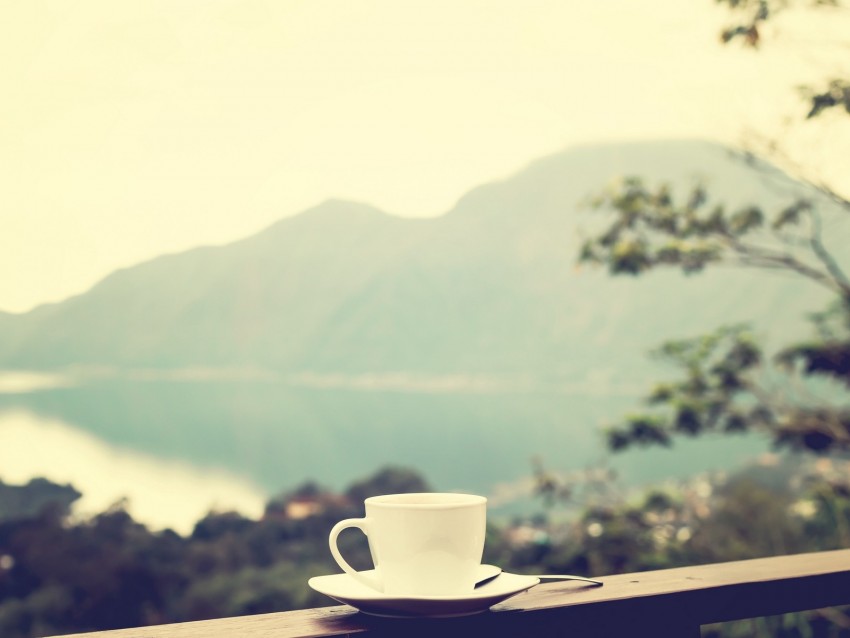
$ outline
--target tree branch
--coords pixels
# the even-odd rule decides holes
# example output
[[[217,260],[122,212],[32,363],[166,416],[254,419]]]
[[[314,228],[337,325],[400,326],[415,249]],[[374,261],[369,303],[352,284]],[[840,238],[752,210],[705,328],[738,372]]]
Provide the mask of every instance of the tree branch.
[[[846,300],[850,301],[850,280],[824,246],[821,239],[821,234],[822,230],[820,217],[813,209],[809,209],[809,213],[812,225],[812,231],[810,237],[810,243],[812,250],[824,265],[827,271],[834,281],[842,297]]]
[[[764,248],[743,243],[735,236],[727,232],[720,235],[729,248],[738,255],[743,265],[769,269],[787,269],[795,272],[826,287],[831,291],[844,297],[848,291],[841,283],[833,278],[830,273],[822,271],[805,263],[788,253],[781,253]]]

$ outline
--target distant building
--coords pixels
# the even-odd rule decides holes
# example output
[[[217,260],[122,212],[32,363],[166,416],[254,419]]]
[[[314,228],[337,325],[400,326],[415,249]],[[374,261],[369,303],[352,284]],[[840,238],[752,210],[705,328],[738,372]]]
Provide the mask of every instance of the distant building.
[[[349,501],[345,496],[329,493],[318,492],[306,494],[297,494],[268,506],[265,513],[265,518],[279,518],[289,520],[302,520],[314,516],[320,515],[330,510],[337,510],[351,507]]]

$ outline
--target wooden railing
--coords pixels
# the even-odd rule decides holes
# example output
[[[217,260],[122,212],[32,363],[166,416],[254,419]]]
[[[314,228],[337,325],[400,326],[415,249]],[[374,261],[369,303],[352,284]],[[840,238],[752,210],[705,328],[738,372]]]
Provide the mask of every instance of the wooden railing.
[[[583,638],[611,636],[695,637],[700,635],[700,626],[705,624],[850,604],[850,549],[827,552],[785,556],[603,577],[604,587],[586,587],[576,583],[555,583],[540,585],[497,606],[487,613],[457,619],[384,619],[366,616],[345,605],[315,609],[74,635],[81,638],[314,638],[360,634],[367,636],[436,636],[440,638],[490,636],[573,636]]]

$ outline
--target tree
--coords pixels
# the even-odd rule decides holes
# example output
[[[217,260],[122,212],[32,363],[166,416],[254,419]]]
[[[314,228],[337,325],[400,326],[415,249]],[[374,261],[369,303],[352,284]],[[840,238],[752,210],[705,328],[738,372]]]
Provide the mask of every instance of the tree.
[[[0,521],[21,519],[34,517],[49,509],[53,509],[59,515],[67,515],[70,511],[72,504],[81,497],[81,493],[69,485],[60,485],[42,478],[34,478],[25,485],[7,485],[0,479]]]
[[[790,392],[801,376],[819,375],[836,381],[839,387],[850,388],[850,278],[837,256],[828,250],[821,236],[825,209],[836,215],[850,214],[850,200],[819,180],[804,179],[808,191],[774,212],[755,204],[734,210],[713,200],[700,184],[681,197],[668,185],[652,186],[633,176],[600,196],[595,205],[610,217],[606,229],[583,244],[579,261],[605,265],[613,275],[640,275],[658,268],[676,268],[689,275],[719,264],[787,272],[828,290],[835,296],[832,304],[824,311],[813,316],[814,336],[806,342],[788,344],[768,358],[748,325],[725,326],[708,335],[663,344],[655,353],[679,368],[683,374],[677,381],[656,384],[645,399],[651,409],[628,417],[608,431],[608,446],[617,451],[633,445],[670,445],[676,435],[694,436],[711,431],[727,433],[754,430],[768,433],[776,444],[813,451],[850,451],[850,407]],[[746,47],[759,48],[763,23],[794,2],[778,0],[720,0],[744,18],[721,33],[723,43],[742,41]],[[816,118],[833,109],[842,109],[850,116],[850,80],[831,77],[821,89],[802,89],[808,104],[805,119]],[[743,152],[742,159],[757,167],[761,165],[750,152]],[[816,4],[842,8],[837,0],[822,0]],[[775,370],[781,372],[788,383],[777,384]]]
[[[407,468],[390,466],[381,469],[372,475],[351,485],[345,493],[352,503],[358,505],[367,498],[378,495],[400,493],[415,493],[431,491],[426,481],[415,471]]]

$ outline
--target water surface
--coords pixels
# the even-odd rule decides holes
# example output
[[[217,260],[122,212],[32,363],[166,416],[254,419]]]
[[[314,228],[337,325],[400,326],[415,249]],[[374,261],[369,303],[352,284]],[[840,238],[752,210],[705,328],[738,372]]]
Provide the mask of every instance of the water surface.
[[[513,500],[528,507],[532,459],[539,456],[551,470],[568,471],[610,462],[626,484],[633,485],[720,468],[730,468],[764,449],[763,442],[738,437],[678,443],[672,450],[633,451],[611,457],[604,449],[600,426],[637,406],[636,398],[628,394],[604,396],[581,392],[426,392],[294,387],[275,379],[178,381],[99,379],[79,385],[44,388],[32,392],[0,395],[0,479],[16,483],[37,475],[72,484],[85,494],[83,509],[101,510],[122,496],[128,497],[132,513],[153,526],[173,525],[183,530],[210,508],[234,508],[256,516],[265,497],[289,490],[309,479],[336,490],[389,464],[410,467],[422,473],[435,489],[468,491],[492,496],[494,507]]]

